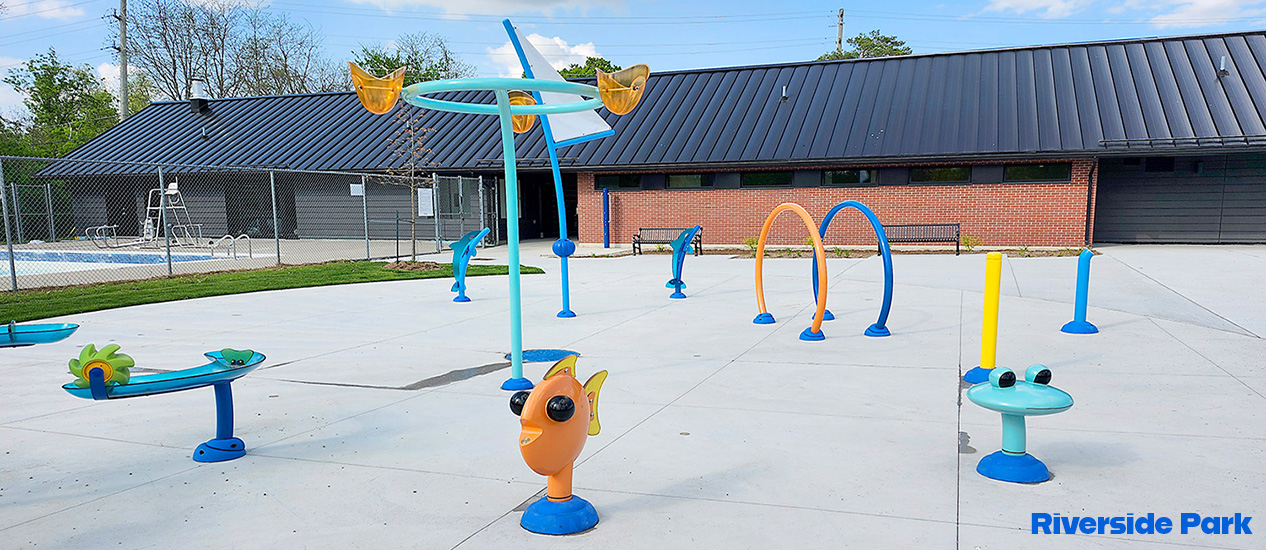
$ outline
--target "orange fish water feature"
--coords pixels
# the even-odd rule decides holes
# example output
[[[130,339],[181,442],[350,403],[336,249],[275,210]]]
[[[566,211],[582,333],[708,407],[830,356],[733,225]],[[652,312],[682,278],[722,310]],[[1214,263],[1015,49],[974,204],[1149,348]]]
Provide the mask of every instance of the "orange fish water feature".
[[[581,452],[588,436],[599,434],[600,428],[597,412],[598,396],[608,373],[604,371],[596,373],[582,386],[576,376],[575,367],[577,356],[571,355],[559,361],[547,372],[542,383],[532,390],[518,392],[511,397],[509,408],[520,417],[522,427],[519,439],[519,449],[527,465],[536,473],[547,476],[547,496],[529,505],[520,524],[531,532],[558,535],[576,533],[592,528],[598,521],[596,510],[585,500],[572,494],[573,463]]]

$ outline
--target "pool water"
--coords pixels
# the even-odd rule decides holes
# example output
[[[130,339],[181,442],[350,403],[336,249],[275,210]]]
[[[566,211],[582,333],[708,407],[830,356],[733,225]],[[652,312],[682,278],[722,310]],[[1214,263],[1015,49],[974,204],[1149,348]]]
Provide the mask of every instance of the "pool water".
[[[132,251],[122,252],[21,250],[13,252],[17,275],[27,275],[68,272],[162,264],[166,263],[166,255],[161,252],[144,252]],[[218,259],[208,254],[192,253],[172,253],[172,262],[200,261]],[[9,259],[8,252],[0,249],[0,262],[7,263]]]

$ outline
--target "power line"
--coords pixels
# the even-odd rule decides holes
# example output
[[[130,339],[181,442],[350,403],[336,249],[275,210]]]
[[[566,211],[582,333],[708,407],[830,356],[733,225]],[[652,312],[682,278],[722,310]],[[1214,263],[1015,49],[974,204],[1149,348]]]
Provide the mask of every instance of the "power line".
[[[1240,22],[1257,22],[1262,20],[1262,16],[1209,18],[1194,18],[1172,19],[1160,15],[1145,19],[1106,19],[1102,18],[1090,19],[1029,17],[1009,16],[990,16],[977,14],[943,15],[934,14],[850,9],[848,15],[857,15],[863,18],[878,19],[954,22],[961,23],[999,23],[1024,24],[1089,25],[1153,24],[1159,20],[1168,24],[1210,24]]]
[[[13,41],[4,43],[0,43],[0,47],[8,46],[35,41],[41,41],[51,37],[80,32],[106,26],[106,23],[99,20],[88,26],[55,33],[41,35],[36,37]]]
[[[820,10],[809,11],[742,14],[712,14],[669,16],[568,16],[546,15],[516,15],[513,20],[526,22],[591,21],[601,21],[610,20],[625,23],[629,21],[664,21],[693,23],[698,21],[721,20],[740,18],[759,18],[797,16],[824,16],[834,12]],[[340,10],[344,12],[358,12],[385,17],[399,17],[399,14],[383,13],[385,10],[378,8],[365,8],[350,6],[339,6],[323,9],[313,9],[309,3],[271,2],[271,6],[296,6],[310,9],[306,11],[334,13],[329,10]],[[414,14],[431,18],[451,20],[458,19],[501,22],[504,16],[476,13],[430,12],[415,11]]]
[[[816,12],[801,12],[809,15],[783,14],[761,14],[697,16],[674,20],[634,20],[624,17],[578,17],[566,19],[569,26],[590,25],[609,25],[629,26],[652,25],[711,25],[727,23],[762,23],[772,21],[802,20],[823,18],[825,16]],[[298,3],[302,8],[286,8],[286,12],[301,12],[333,15],[395,19],[420,20],[430,21],[443,20],[451,21],[455,18],[468,21],[481,22],[499,22],[502,17],[476,14],[455,14],[435,13],[416,15],[382,13],[375,9],[340,7],[320,9]],[[517,20],[535,23],[558,23],[564,17],[520,16]],[[272,5],[282,4],[274,2]]]

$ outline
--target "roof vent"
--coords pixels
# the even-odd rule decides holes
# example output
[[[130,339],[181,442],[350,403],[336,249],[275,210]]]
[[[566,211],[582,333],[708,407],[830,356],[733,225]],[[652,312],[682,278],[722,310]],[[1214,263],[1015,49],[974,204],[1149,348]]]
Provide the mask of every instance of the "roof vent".
[[[1220,57],[1220,60],[1217,72],[1218,79],[1219,78],[1229,75],[1230,73],[1226,66],[1227,64],[1227,59],[1225,55]]]
[[[204,79],[200,78],[194,78],[191,82],[190,98],[189,99],[191,108],[194,113],[200,113],[207,108],[207,97],[205,91],[205,87],[206,83]]]
[[[786,85],[782,85],[782,91],[780,101],[785,101],[789,99],[789,98]]]

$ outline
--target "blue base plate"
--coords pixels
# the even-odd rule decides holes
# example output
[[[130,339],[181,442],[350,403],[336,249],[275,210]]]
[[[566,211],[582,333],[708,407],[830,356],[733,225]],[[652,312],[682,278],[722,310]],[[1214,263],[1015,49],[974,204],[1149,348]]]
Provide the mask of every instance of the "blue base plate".
[[[241,439],[235,437],[226,439],[212,439],[198,446],[195,451],[192,458],[197,462],[221,462],[236,459],[244,456],[246,452],[244,444]]]
[[[754,318],[753,323],[758,324],[774,324],[775,320],[771,313],[762,313]]]
[[[528,506],[523,515],[520,523],[522,527],[531,532],[550,535],[568,535],[587,531],[597,525],[599,518],[595,508],[587,501],[574,495],[568,501],[554,502],[544,497]]]
[[[988,381],[991,369],[984,369],[979,366],[977,366],[965,373],[963,377],[963,381],[973,384],[983,383]]]
[[[820,341],[825,340],[825,336],[823,332],[812,332],[812,327],[808,327],[800,334],[799,339],[807,341]]]
[[[576,317],[576,313],[570,310],[562,310],[557,315],[558,318],[572,318]]]
[[[453,299],[453,302],[457,302],[462,303],[469,302],[472,300],[468,297],[464,296],[458,296]]]
[[[1041,483],[1049,480],[1051,476],[1046,466],[1039,460],[1029,454],[1017,455],[1007,454],[1000,450],[983,457],[976,469],[981,475],[996,480],[1017,483]]]
[[[1061,331],[1065,333],[1076,334],[1094,334],[1099,332],[1096,326],[1086,321],[1070,321],[1061,328]]]
[[[510,378],[501,385],[501,390],[512,391],[531,390],[534,386],[531,381],[525,378]]]
[[[864,331],[864,335],[870,337],[886,337],[891,335],[890,331],[885,327],[875,324],[873,324]]]
[[[679,291],[676,291],[671,294],[670,293],[670,298],[675,299],[685,299],[687,296],[683,293]]]

